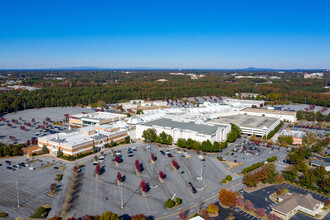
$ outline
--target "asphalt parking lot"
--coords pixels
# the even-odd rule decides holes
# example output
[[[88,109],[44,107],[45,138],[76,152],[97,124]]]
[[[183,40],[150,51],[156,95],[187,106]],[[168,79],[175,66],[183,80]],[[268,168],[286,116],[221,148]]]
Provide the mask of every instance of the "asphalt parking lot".
[[[61,121],[65,118],[63,114],[77,114],[83,112],[89,113],[94,111],[90,108],[70,107],[64,107],[62,108],[52,108],[32,109],[21,111],[14,113],[7,114],[3,116],[6,120],[6,122],[0,122],[0,142],[7,144],[13,144],[14,142],[21,143],[26,143],[27,140],[31,140],[31,137],[35,137],[37,132],[40,132],[37,128],[38,125],[43,125],[43,122],[47,116],[53,121]],[[20,131],[20,126],[24,126],[24,121],[31,123],[32,119],[35,119],[35,125],[30,127],[25,126],[26,127],[25,131]],[[12,119],[18,120],[18,124],[11,123]],[[13,136],[17,139],[14,141],[10,140],[9,136]],[[7,124],[8,122],[14,126],[8,128]],[[19,120],[20,117],[23,120]]]
[[[244,191],[243,190],[242,194],[244,198],[249,200],[253,203],[255,208],[265,208],[268,214],[271,210],[271,207],[275,205],[277,204],[268,198],[273,193],[277,191],[281,186],[282,185],[290,191],[288,192],[293,192],[301,194],[305,194],[305,195],[309,193],[316,199],[323,202],[330,199],[330,198],[327,197],[323,195],[316,193],[310,191],[293,185],[284,183],[284,184],[279,185],[275,185],[264,188],[254,192],[248,193]],[[298,216],[295,215],[293,219],[314,219],[299,213],[298,212]],[[329,214],[323,219],[330,219],[330,215]]]
[[[11,161],[10,167],[24,161],[24,157],[18,157],[7,159],[4,158],[0,159],[0,176],[1,182],[0,193],[1,197],[0,202],[0,211],[5,212],[9,214],[9,219],[14,219],[17,217],[27,218],[37,210],[41,206],[48,204],[52,204],[55,199],[58,199],[65,187],[65,181],[58,182],[54,180],[57,174],[64,174],[65,171],[58,169],[54,169],[54,166],[49,167],[42,169],[37,169],[42,166],[53,163],[53,159],[43,158],[39,162],[39,159],[35,159],[34,162],[29,164],[29,167],[21,167],[21,169],[9,170],[5,161],[7,160]],[[57,196],[53,198],[49,197],[50,189],[50,184],[57,183],[58,191]],[[18,209],[16,181],[18,186],[18,195],[20,207]],[[35,170],[29,170],[30,166],[36,168]],[[59,165],[60,161],[54,161]]]
[[[185,206],[189,206],[194,205],[197,201],[206,199],[210,195],[217,194],[221,188],[220,182],[226,175],[232,174],[219,163],[215,157],[208,157],[202,163],[200,158],[190,152],[192,158],[182,158],[174,149],[170,149],[173,158],[160,154],[161,149],[151,144],[151,151],[146,151],[146,144],[135,144],[137,147],[133,157],[128,157],[126,150],[127,146],[120,146],[115,150],[121,150],[123,162],[116,166],[112,156],[106,152],[105,161],[101,165],[105,171],[97,179],[95,176],[95,166],[92,165],[92,158],[87,158],[85,168],[81,175],[81,185],[77,196],[73,203],[73,207],[68,216],[74,216],[79,217],[88,214],[93,215],[102,213],[108,210],[121,214],[125,213],[129,215],[143,213],[149,216],[153,216],[158,217],[165,216],[171,212],[165,208],[164,203],[166,200],[174,196],[182,199],[183,204],[175,209],[179,211]],[[116,181],[117,172],[120,172],[122,176],[125,176],[122,193],[124,209],[120,209],[121,203],[121,193],[120,186],[117,186]],[[149,185],[150,189],[146,198],[142,197],[139,185],[141,180],[145,180]],[[144,169],[140,176],[136,176],[134,166],[135,160],[139,160]],[[170,165],[172,159],[175,159],[180,166],[179,173],[175,173]],[[165,184],[160,183],[158,179],[158,171],[162,171],[166,174]],[[152,164],[149,160],[152,151],[157,158],[156,163]],[[193,193],[187,184],[187,182],[191,182],[198,192]],[[201,173],[201,162],[203,166],[203,179],[199,180],[197,178]],[[233,182],[242,178],[233,175]],[[177,219],[176,215],[173,219]]]
[[[281,147],[277,147],[273,149],[271,148],[267,148],[256,146],[254,144],[253,149],[256,148],[259,150],[253,150],[254,154],[248,154],[241,152],[230,152],[226,157],[225,155],[226,160],[235,162],[239,163],[244,162],[244,164],[243,165],[233,169],[231,171],[235,173],[241,173],[242,169],[243,169],[256,163],[265,161],[266,159],[271,157],[273,156],[277,156],[276,166],[278,171],[285,169],[286,165],[283,161],[286,157],[288,153],[287,148]],[[256,152],[258,152],[258,155],[256,155]],[[278,148],[280,149],[278,151],[277,148]]]

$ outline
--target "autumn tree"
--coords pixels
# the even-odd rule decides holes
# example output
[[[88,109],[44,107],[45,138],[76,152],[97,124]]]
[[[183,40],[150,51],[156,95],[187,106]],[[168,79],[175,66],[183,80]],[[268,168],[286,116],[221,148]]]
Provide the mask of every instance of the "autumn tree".
[[[258,208],[260,209],[256,209],[255,212],[256,213],[258,217],[262,217],[266,215],[266,210],[263,208]]]
[[[219,193],[219,199],[222,204],[230,206],[235,206],[236,202],[236,194],[231,191],[227,190],[224,188],[223,187]]]
[[[208,205],[207,210],[209,213],[218,213],[219,211],[219,207],[213,203],[212,203]]]
[[[254,209],[254,205],[248,200],[246,200],[244,204],[244,208],[249,211],[253,211]]]

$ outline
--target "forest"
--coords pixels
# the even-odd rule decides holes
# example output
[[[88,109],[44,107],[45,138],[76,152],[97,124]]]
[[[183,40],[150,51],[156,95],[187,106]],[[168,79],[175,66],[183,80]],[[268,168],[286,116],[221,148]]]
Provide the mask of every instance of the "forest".
[[[215,95],[233,97],[237,93],[257,93],[260,95],[255,99],[261,99],[272,102],[284,103],[289,102],[312,104],[324,106],[330,106],[330,95],[324,87],[328,85],[329,77],[330,74],[325,74],[325,79],[306,79],[302,78],[302,74],[288,72],[281,74],[274,72],[257,72],[252,74],[257,75],[278,76],[282,78],[273,80],[258,78],[248,78],[236,79],[233,72],[207,71],[190,70],[186,72],[197,74],[202,74],[206,77],[198,79],[192,79],[186,75],[171,75],[169,70],[141,70],[137,71],[103,70],[88,70],[20,71],[6,71],[0,71],[0,81],[2,84],[11,80],[15,81],[20,80],[20,85],[36,87],[40,89],[33,91],[22,90],[6,91],[0,92],[0,113],[11,112],[24,109],[63,106],[85,106],[97,103],[99,101],[103,101],[107,103],[116,103],[132,99],[159,100],[164,100],[189,97]],[[238,75],[248,75],[251,73],[246,72],[242,72]],[[158,79],[164,79],[168,81],[159,82]]]

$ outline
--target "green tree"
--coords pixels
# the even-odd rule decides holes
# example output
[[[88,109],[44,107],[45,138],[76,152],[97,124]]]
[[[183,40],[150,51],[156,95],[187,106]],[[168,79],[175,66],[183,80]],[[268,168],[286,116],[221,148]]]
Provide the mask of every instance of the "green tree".
[[[185,148],[186,146],[186,139],[182,138],[179,138],[177,141],[177,146],[182,147],[180,148]]]
[[[154,140],[155,140],[157,136],[156,131],[156,129],[150,128],[145,130],[144,129],[142,136],[143,139],[144,137],[144,141],[148,143],[154,142]]]
[[[93,143],[92,152],[95,153],[97,152],[97,150],[94,144]]]
[[[130,136],[126,136],[125,139],[125,143],[130,143],[131,139]]]
[[[57,157],[59,158],[63,156],[63,152],[59,146],[57,153]]]
[[[49,153],[49,151],[46,145],[43,145],[42,150],[44,153]]]

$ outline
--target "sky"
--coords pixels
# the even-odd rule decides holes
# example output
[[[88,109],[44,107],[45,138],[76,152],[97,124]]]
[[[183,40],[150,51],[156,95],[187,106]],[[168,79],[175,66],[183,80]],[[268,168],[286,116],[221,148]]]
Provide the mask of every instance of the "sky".
[[[224,69],[253,67],[286,69],[303,68],[313,68],[330,69],[330,1],[312,0],[194,0],[93,0],[0,0],[0,69],[23,69],[81,67],[122,68],[215,68]]]

